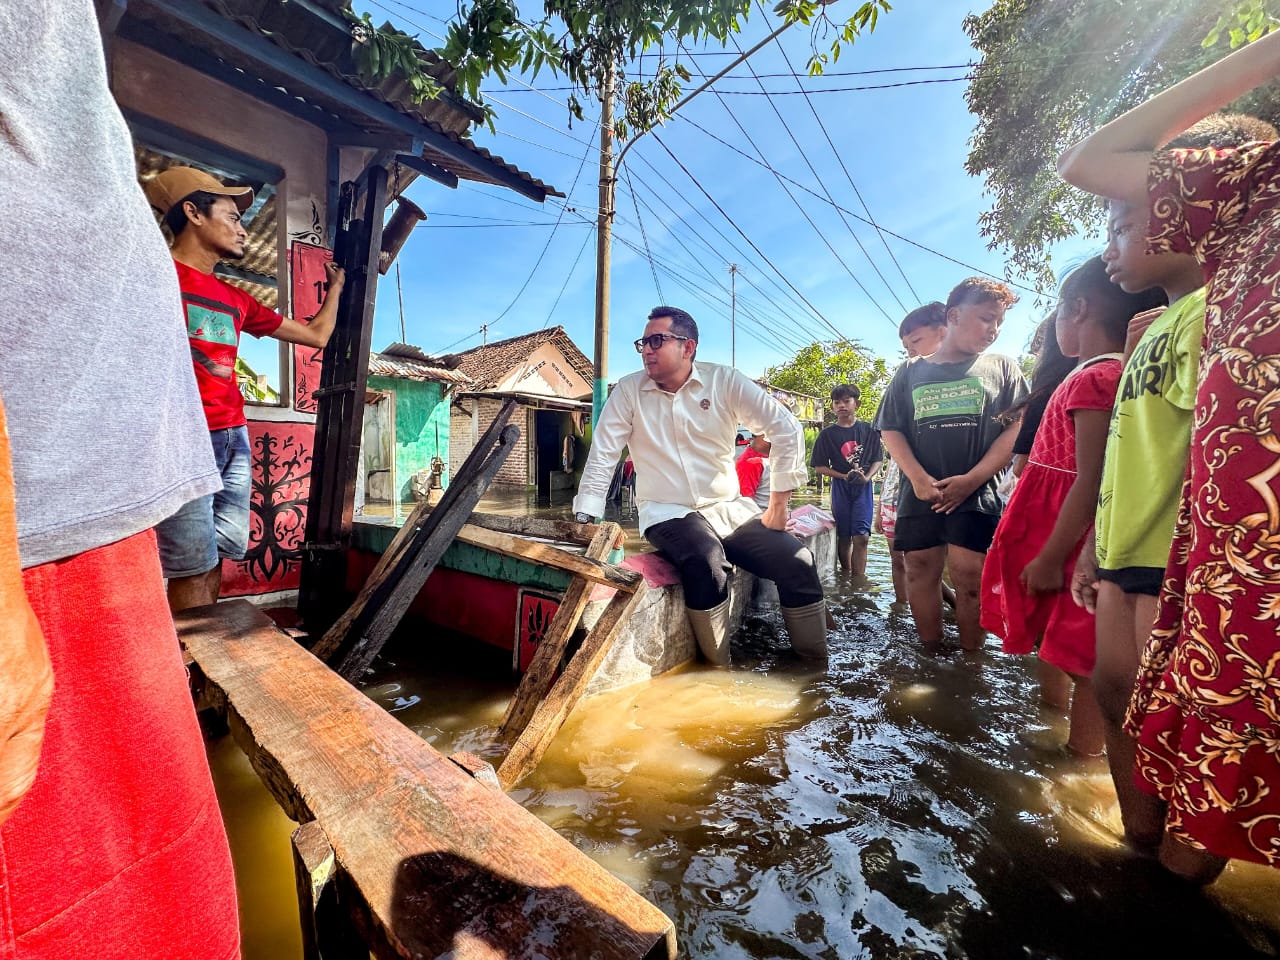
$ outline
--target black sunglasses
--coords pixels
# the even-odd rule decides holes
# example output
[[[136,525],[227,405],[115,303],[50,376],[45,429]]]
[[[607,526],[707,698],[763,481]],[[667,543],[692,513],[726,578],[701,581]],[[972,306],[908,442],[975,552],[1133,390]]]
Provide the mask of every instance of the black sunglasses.
[[[664,343],[669,340],[684,341],[690,340],[690,337],[675,335],[667,333],[657,333],[644,337],[634,341],[635,348],[638,353],[642,353],[646,344],[650,349],[655,351],[661,348]]]

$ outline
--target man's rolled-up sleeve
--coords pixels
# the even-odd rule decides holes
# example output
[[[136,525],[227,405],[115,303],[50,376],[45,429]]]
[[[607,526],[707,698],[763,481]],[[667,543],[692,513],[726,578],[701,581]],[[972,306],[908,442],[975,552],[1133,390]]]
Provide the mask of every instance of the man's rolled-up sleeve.
[[[634,409],[634,397],[626,385],[620,383],[609,396],[602,409],[599,423],[594,426],[591,444],[581,480],[572,507],[574,512],[599,517],[604,514],[607,495],[615,466],[623,450],[630,442]]]

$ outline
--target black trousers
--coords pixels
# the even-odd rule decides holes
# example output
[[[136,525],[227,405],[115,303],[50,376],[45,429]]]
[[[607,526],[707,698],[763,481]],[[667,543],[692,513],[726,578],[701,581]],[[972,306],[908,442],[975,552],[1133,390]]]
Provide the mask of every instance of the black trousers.
[[[813,555],[798,539],[788,533],[767,528],[757,519],[750,520],[722,540],[700,513],[691,513],[683,517],[663,522],[648,528],[644,536],[678,569],[685,594],[686,607],[697,610],[711,609],[727,599],[729,579],[733,565],[738,566],[759,577],[775,581],[782,607],[800,607],[822,600],[823,592]]]

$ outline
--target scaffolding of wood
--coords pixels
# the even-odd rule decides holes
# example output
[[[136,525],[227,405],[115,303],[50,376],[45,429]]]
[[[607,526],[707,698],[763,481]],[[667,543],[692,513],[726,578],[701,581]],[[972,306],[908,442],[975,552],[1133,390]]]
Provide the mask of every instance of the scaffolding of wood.
[[[471,757],[446,758],[302,648],[245,600],[186,611],[177,618],[179,635],[192,661],[193,681],[202,702],[224,716],[233,735],[285,812],[304,825],[293,836],[306,957],[423,957],[595,958],[608,959],[675,957],[674,932],[669,918],[497,789],[490,767]]]

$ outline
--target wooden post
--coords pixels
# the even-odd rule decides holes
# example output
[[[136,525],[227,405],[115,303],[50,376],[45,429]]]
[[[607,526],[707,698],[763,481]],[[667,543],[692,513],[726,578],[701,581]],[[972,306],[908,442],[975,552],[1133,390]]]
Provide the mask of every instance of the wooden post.
[[[385,566],[380,581],[367,583],[357,600],[354,611],[342,622],[351,624],[342,638],[326,637],[326,648],[334,647],[330,659],[338,663],[338,672],[351,682],[358,678],[384,645],[434,568],[457,535],[519,438],[519,430],[512,424],[502,428],[495,445],[480,457],[470,457],[457,474],[438,506],[412,534],[412,541],[397,552],[392,565]],[[516,407],[513,400],[502,408],[508,413]]]
[[[532,717],[498,769],[498,777],[504,788],[509,789],[535,768],[574,707],[580,700],[588,684],[627,619],[647,590],[643,580],[633,593],[617,592],[545,699],[539,703]]]
[[[316,821],[308,821],[294,830],[291,837],[304,960],[367,960],[369,952],[352,920],[337,904],[337,866],[335,854],[323,830]]]
[[[513,744],[524,731],[539,705],[550,691],[569,641],[577,627],[588,602],[593,585],[581,577],[575,577],[565,594],[508,707],[498,733],[499,740],[507,744]],[[589,559],[602,559],[608,555],[622,530],[616,524],[607,523],[602,525],[584,554]]]
[[[344,184],[340,228],[335,243],[335,260],[348,272],[334,332],[325,350],[320,385],[315,394],[318,404],[298,607],[313,636],[334,620],[345,592],[347,556],[354,508],[354,493],[360,449],[383,220],[387,194],[388,171],[381,165],[371,165],[355,183]]]

